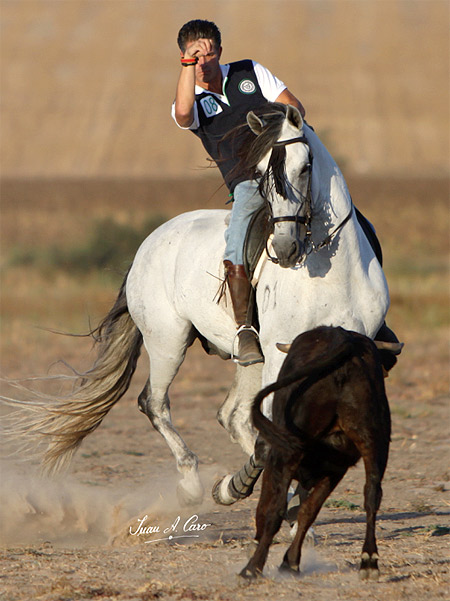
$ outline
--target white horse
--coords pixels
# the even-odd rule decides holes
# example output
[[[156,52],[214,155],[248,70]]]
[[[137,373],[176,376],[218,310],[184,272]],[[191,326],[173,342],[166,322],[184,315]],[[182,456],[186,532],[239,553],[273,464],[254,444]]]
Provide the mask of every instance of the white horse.
[[[318,325],[340,326],[374,338],[382,324],[389,305],[388,289],[382,269],[356,218],[344,178],[336,164],[312,129],[304,124],[298,111],[291,106],[271,105],[260,116],[250,113],[248,117],[252,140],[247,149],[247,162],[258,170],[262,178],[261,189],[271,209],[274,228],[271,253],[277,256],[264,261],[259,273],[256,294],[260,341],[265,363],[237,369],[235,381],[218,415],[219,420],[248,455],[253,452],[255,436],[250,419],[250,405],[257,390],[276,380],[284,355],[276,346],[276,342],[291,342],[297,335]],[[166,441],[175,457],[178,470],[183,476],[177,489],[184,502],[199,502],[203,495],[196,456],[187,446],[171,422],[168,389],[185,357],[186,349],[199,337],[205,347],[225,358],[232,355],[236,329],[230,301],[217,301],[218,283],[224,279],[223,263],[227,210],[200,210],[179,215],[154,231],[140,247],[113,308],[98,330],[99,351],[96,363],[84,376],[71,399],[51,403],[44,401],[34,403],[34,420],[27,425],[27,430],[45,435],[50,442],[45,459],[53,467],[76,450],[82,439],[99,425],[102,419],[128,388],[143,341],[150,359],[150,377],[139,399],[139,406]]]

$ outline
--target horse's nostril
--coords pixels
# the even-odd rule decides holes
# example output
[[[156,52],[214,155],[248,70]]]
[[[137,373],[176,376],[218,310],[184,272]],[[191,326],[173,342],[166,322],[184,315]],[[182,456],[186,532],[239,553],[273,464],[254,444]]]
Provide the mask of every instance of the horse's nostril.
[[[291,261],[294,260],[296,261],[299,257],[300,253],[300,244],[298,241],[294,241],[291,246],[291,250],[288,256],[288,257]]]
[[[299,249],[299,245],[298,242],[294,241],[292,245],[292,249],[291,256],[297,254]]]

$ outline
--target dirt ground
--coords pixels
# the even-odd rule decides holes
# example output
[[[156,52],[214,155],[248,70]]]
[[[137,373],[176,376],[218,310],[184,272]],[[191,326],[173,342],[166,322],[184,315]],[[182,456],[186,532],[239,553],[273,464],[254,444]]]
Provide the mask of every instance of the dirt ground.
[[[393,432],[389,465],[384,481],[384,498],[378,520],[378,535],[381,575],[378,583],[360,583],[357,570],[364,532],[363,489],[364,472],[361,464],[351,470],[333,494],[315,524],[316,545],[305,549],[300,580],[280,576],[276,569],[289,542],[289,531],[284,525],[270,553],[264,579],[247,587],[240,584],[236,575],[246,562],[246,552],[254,532],[254,516],[259,488],[250,499],[229,507],[215,506],[209,493],[215,478],[239,467],[244,457],[214,419],[232,375],[233,366],[216,358],[208,358],[199,347],[192,348],[172,393],[174,421],[189,445],[199,454],[206,493],[203,505],[183,509],[178,506],[175,494],[177,475],[170,453],[135,404],[138,387],[114,408],[99,430],[85,441],[67,477],[54,481],[39,478],[35,466],[2,462],[2,498],[3,548],[1,552],[1,601],[35,600],[58,601],[73,599],[164,600],[309,599],[325,601],[339,599],[445,599],[449,592],[449,549],[448,398],[441,390],[432,395],[419,384],[424,373],[442,389],[445,351],[445,339],[433,343],[426,359],[422,360],[421,340],[413,341],[387,384],[393,419]],[[167,538],[176,536],[196,534],[196,538]],[[152,529],[140,534],[139,525]]]
[[[442,244],[434,237],[427,243],[436,245],[436,249],[427,248],[418,232],[414,244],[418,250],[427,250],[428,264],[421,264],[419,251],[414,271],[404,271],[398,233],[388,229],[392,222],[380,208],[378,221],[385,236],[388,257],[398,253],[396,263],[388,264],[393,302],[390,317],[407,346],[387,382],[393,425],[389,464],[383,483],[384,496],[377,524],[381,576],[379,582],[360,583],[358,569],[365,528],[363,501],[364,470],[360,463],[349,472],[323,508],[315,524],[316,545],[304,548],[299,579],[283,577],[276,570],[289,543],[289,529],[284,525],[271,549],[263,579],[246,587],[236,576],[246,562],[248,548],[254,534],[254,519],[259,487],[251,498],[226,508],[215,505],[209,493],[216,478],[239,468],[246,458],[214,418],[233,377],[233,364],[205,355],[199,344],[192,347],[171,391],[173,421],[191,449],[198,454],[205,491],[205,501],[199,506],[181,509],[176,499],[177,474],[172,456],[145,416],[138,411],[136,400],[146,379],[147,361],[143,355],[129,392],[112,410],[99,429],[85,440],[67,475],[55,480],[40,478],[37,457],[25,464],[5,458],[1,462],[0,518],[1,522],[0,572],[0,601],[55,601],[86,600],[149,601],[216,600],[220,601],[302,599],[315,601],[356,600],[437,600],[449,597],[450,484],[449,469],[449,382],[448,333],[438,317],[449,309],[443,292]],[[3,302],[2,372],[12,378],[59,371],[48,366],[61,356],[81,369],[90,347],[90,341],[61,337],[29,327],[29,322],[47,325],[59,321],[58,309],[67,321],[77,299],[63,300],[80,287],[59,276],[43,284],[43,279],[27,280],[12,294],[13,276],[6,275]],[[31,305],[46,284],[46,319],[32,314]],[[419,219],[421,202],[410,197],[408,214],[414,227],[426,229]],[[406,277],[414,279],[414,303],[406,303],[411,293]],[[445,224],[441,228],[442,241],[448,234]],[[29,321],[18,316],[26,308]],[[3,394],[15,394],[4,386]],[[139,525],[148,532],[140,535]]]

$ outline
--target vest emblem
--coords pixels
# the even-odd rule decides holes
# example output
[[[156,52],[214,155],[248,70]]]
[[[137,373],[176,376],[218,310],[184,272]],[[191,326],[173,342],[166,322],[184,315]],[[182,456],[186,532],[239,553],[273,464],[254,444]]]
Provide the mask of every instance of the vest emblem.
[[[255,93],[256,89],[255,83],[248,79],[244,79],[239,83],[238,88],[241,93],[246,94],[251,94]]]

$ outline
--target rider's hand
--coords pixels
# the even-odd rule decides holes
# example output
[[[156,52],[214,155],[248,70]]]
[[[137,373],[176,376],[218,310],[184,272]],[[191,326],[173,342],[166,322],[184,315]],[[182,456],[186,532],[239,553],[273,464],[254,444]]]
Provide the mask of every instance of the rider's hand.
[[[210,39],[198,39],[192,43],[187,45],[184,55],[185,58],[192,58],[196,57],[205,56],[213,51],[213,46]]]

